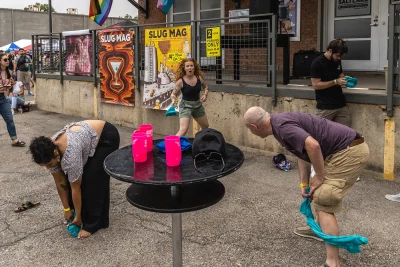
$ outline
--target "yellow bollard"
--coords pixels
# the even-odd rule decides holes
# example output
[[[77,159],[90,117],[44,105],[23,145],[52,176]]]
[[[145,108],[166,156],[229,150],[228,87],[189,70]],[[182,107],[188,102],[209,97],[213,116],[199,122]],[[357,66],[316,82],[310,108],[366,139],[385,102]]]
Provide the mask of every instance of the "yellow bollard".
[[[393,118],[391,117],[386,117],[385,120],[385,133],[384,154],[384,179],[390,180],[394,180],[394,173],[395,151],[395,122]]]

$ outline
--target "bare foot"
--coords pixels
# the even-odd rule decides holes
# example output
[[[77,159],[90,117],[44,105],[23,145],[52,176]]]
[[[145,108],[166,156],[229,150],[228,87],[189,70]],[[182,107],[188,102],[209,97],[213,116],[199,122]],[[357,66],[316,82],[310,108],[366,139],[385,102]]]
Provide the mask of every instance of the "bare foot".
[[[84,230],[80,230],[80,232],[78,234],[78,238],[81,239],[85,239],[91,236],[91,233],[88,232]]]

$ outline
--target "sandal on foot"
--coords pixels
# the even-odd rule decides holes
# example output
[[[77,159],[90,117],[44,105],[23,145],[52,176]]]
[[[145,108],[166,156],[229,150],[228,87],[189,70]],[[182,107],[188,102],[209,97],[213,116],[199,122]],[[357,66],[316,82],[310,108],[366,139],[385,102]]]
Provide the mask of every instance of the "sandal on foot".
[[[17,142],[12,144],[12,146],[19,147],[25,147],[26,143],[22,141],[18,140]]]
[[[20,206],[15,209],[14,212],[17,213],[21,212],[34,207],[40,204],[40,202],[38,201],[28,201],[24,203]]]

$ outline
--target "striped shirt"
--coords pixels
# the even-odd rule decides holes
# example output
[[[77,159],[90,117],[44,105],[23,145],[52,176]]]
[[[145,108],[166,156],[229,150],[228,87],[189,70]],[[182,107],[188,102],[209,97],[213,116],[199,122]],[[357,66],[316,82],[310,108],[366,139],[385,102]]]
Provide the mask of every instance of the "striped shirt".
[[[82,175],[84,166],[87,162],[89,157],[93,156],[95,152],[98,140],[98,136],[96,131],[88,124],[82,121],[80,122],[74,122],[67,125],[53,136],[52,139],[54,141],[62,134],[67,133],[67,147],[61,160],[61,165],[49,169],[52,174],[61,170],[66,174],[69,182],[72,183],[79,179]],[[81,126],[80,131],[69,130],[73,126]]]

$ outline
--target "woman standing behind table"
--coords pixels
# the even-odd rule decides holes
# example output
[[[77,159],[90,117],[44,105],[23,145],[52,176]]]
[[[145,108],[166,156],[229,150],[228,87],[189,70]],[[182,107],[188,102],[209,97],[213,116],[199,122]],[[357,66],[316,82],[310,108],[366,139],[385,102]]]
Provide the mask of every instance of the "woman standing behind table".
[[[0,113],[6,123],[8,132],[12,142],[12,146],[20,147],[24,147],[26,145],[25,142],[18,140],[17,135],[10,104],[6,97],[9,94],[10,90],[15,83],[14,79],[11,77],[11,73],[8,67],[9,65],[9,60],[7,55],[3,53],[4,54],[0,54]]]
[[[187,58],[182,60],[176,75],[176,84],[171,96],[172,101],[174,104],[180,91],[182,94],[182,99],[179,105],[180,128],[176,136],[185,136],[188,130],[190,122],[191,115],[195,121],[200,125],[201,129],[205,129],[209,127],[208,120],[202,102],[207,101],[208,91],[208,85],[204,82],[203,73],[201,72],[199,64],[193,58]],[[200,98],[200,93],[202,86],[205,91],[203,95]]]
[[[120,139],[118,131],[115,126],[107,122],[99,120],[87,120],[85,121],[70,123],[54,135],[51,139],[43,136],[35,138],[30,145],[30,149],[34,162],[49,169],[52,174],[56,184],[57,190],[64,208],[64,216],[65,220],[74,220],[70,223],[82,228],[77,237],[83,239],[103,228],[108,228],[109,224],[110,189],[110,176],[104,171],[103,164],[105,158],[119,147]],[[71,209],[75,209],[76,217],[74,217]]]

